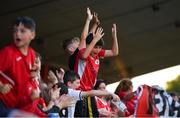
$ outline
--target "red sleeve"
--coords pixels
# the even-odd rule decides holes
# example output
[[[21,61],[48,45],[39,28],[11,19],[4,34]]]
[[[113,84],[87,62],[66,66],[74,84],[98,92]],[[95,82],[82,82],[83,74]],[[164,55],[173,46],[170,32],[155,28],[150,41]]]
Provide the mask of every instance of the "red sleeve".
[[[80,49],[78,53],[78,58],[82,59],[82,55],[85,50],[85,48],[81,49]]]
[[[10,58],[11,60],[11,55],[9,50],[8,52],[8,48],[3,48],[5,49],[1,49],[0,52],[0,71],[4,72],[10,67],[11,63]]]
[[[31,54],[30,53],[31,57],[32,63],[33,65],[35,62],[36,54],[35,56],[35,51],[31,48],[29,46],[29,51]]]

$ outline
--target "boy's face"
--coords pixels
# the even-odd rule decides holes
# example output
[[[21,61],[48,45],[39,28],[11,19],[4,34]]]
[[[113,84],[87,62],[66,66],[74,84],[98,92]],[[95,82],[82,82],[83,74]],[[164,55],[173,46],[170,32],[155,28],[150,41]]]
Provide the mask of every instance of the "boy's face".
[[[36,33],[27,28],[21,23],[17,26],[17,25],[14,26],[13,31],[13,37],[15,45],[20,48],[27,46],[29,46],[30,43],[33,38],[34,40],[35,34]]]
[[[91,52],[92,57],[93,56],[95,56],[102,50],[102,46],[95,45]]]
[[[67,46],[67,50],[69,54],[73,54],[75,50],[79,47],[79,41],[73,41],[72,43]]]
[[[77,79],[71,83],[70,81],[70,84],[68,86],[73,89],[77,89],[80,85],[80,81],[81,80]]]

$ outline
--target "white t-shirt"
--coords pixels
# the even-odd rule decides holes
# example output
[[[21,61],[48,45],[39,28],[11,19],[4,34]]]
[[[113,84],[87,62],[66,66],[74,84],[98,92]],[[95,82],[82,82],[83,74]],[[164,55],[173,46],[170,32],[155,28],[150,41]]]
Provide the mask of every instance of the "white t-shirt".
[[[76,90],[69,88],[68,89],[68,95],[74,98],[76,101],[77,103],[77,101],[82,99],[81,91],[80,90]],[[68,108],[68,117],[73,118],[74,118],[75,106],[76,102],[73,106],[69,107]]]

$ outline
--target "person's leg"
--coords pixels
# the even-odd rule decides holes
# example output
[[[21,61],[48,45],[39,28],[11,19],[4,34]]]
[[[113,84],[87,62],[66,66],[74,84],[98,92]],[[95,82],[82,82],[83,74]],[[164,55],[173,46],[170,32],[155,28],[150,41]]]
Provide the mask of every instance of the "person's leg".
[[[75,117],[87,117],[87,105],[86,98],[85,98],[82,100],[77,101],[75,108],[74,118]]]

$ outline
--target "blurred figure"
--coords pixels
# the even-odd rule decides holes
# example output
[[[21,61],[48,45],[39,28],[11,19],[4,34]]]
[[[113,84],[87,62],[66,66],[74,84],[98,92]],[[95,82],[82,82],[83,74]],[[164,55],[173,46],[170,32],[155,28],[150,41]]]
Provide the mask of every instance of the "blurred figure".
[[[1,50],[0,51],[1,58],[0,59],[0,103],[2,103],[0,107],[0,110],[4,108],[17,108],[22,107],[26,105],[26,101],[25,104],[20,104],[18,103],[22,101],[21,99],[23,95],[24,96],[25,91],[24,91],[27,84],[27,82],[31,81],[30,72],[34,64],[35,60],[35,53],[33,49],[29,47],[29,46],[31,42],[35,37],[36,24],[35,24],[34,20],[28,17],[19,17],[14,21],[13,26],[13,37],[14,43],[8,46],[7,46]]]
[[[158,110],[159,116],[162,117],[180,117],[180,105],[178,101],[178,98],[174,92],[170,93],[166,92],[163,88],[157,85],[153,85],[155,86],[152,86],[155,94],[155,104]]]
[[[107,91],[101,90],[92,90],[86,91],[76,90],[80,85],[80,78],[78,74],[73,71],[66,71],[64,77],[64,83],[67,85],[68,89],[68,95],[73,97],[77,101],[82,100],[87,98],[85,97],[92,96],[110,96],[112,97],[114,101],[119,101],[119,97],[116,95]],[[68,107],[68,117],[74,117],[75,103],[74,106],[70,107]],[[86,109],[84,109],[85,112],[87,110],[87,106]],[[76,108],[78,107],[76,103],[76,107],[77,106]],[[79,111],[78,112],[79,112],[83,111],[81,110]],[[83,104],[82,102],[81,106]],[[79,116],[80,118],[80,113]],[[95,103],[94,105],[96,105]],[[81,108],[83,109],[83,107]],[[77,109],[75,110],[77,111]]]
[[[116,115],[114,114],[111,107],[110,106],[110,101],[107,101],[106,97],[104,96],[100,97],[95,97],[96,99],[96,104],[99,112],[99,116],[102,117],[112,117]],[[106,91],[106,86],[105,82],[101,79],[97,79],[96,83],[94,87],[95,90],[99,90]]]
[[[127,108],[128,112],[126,115],[127,116],[133,115],[135,111],[136,103],[137,99],[136,92],[133,92],[133,87],[132,83],[130,79],[122,79],[119,84],[115,91],[115,95],[116,93],[125,104]]]

